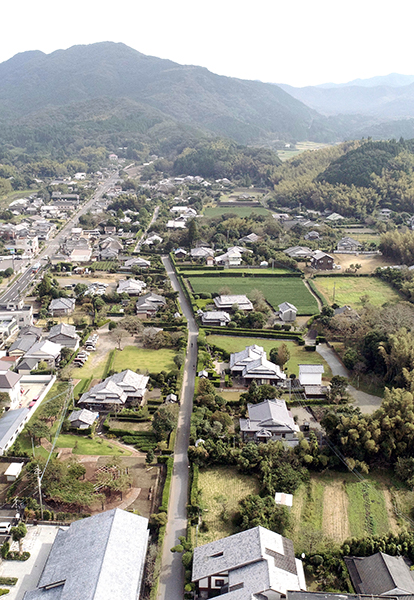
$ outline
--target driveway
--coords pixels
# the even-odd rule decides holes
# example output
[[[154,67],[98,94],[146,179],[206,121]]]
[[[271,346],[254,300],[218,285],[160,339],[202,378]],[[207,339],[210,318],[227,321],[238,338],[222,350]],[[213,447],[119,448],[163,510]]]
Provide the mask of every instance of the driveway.
[[[374,395],[368,394],[357,389],[350,385],[349,384],[347,389],[351,396],[353,397],[355,406],[359,407],[364,414],[371,414],[381,406],[382,398]],[[326,344],[320,344],[316,346],[316,350],[325,360],[331,369],[333,375],[339,375],[349,379],[349,373],[334,351]]]
[[[186,507],[188,500],[189,466],[187,451],[189,443],[190,423],[193,401],[197,360],[197,344],[198,328],[194,319],[191,308],[182,290],[168,257],[163,256],[162,260],[172,284],[174,290],[178,291],[181,308],[188,323],[188,343],[184,371],[180,410],[178,420],[177,433],[174,456],[174,466],[171,484],[168,511],[168,520],[163,545],[160,577],[158,595],[158,600],[183,600],[184,572],[181,559],[181,554],[172,552],[169,550],[179,542],[178,537],[186,535],[187,523]]]

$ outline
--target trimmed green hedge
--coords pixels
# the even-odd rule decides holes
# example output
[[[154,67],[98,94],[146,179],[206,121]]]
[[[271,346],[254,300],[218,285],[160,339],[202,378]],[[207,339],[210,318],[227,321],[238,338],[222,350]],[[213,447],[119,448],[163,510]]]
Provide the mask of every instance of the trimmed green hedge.
[[[162,502],[159,508],[159,512],[164,512],[168,513],[168,507],[171,483],[173,471],[174,457],[170,456],[167,461],[167,471],[162,497]]]

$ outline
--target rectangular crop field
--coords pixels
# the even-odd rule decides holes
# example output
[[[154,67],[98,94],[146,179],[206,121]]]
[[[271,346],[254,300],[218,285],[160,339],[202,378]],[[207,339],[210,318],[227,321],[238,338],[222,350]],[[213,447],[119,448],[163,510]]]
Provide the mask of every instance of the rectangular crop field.
[[[213,292],[219,293],[222,288],[228,288],[231,294],[244,294],[248,295],[252,290],[257,289],[261,291],[274,310],[278,310],[278,305],[284,302],[289,302],[295,305],[298,310],[298,315],[311,315],[318,314],[318,306],[316,300],[308,290],[300,277],[256,277],[252,278],[248,277],[190,277],[188,279],[195,294]]]
[[[238,502],[250,494],[259,494],[259,484],[254,476],[241,474],[233,467],[215,467],[211,468],[200,469],[198,486],[201,491],[201,504],[204,510],[203,519],[208,526],[208,532],[198,532],[198,546],[231,535],[236,532],[233,523],[233,519],[238,509]]]
[[[207,336],[207,337],[207,342],[225,350],[230,353],[241,351],[247,346],[256,344],[263,347],[269,358],[270,350],[275,347],[279,347],[283,343],[287,344],[290,354],[290,358],[287,364],[287,372],[298,375],[299,371],[298,364],[322,364],[324,367],[324,373],[323,378],[329,379],[333,376],[328,365],[320,355],[316,352],[306,352],[303,346],[299,346],[296,342],[289,340],[287,341],[279,339],[237,337],[214,335]]]
[[[235,214],[241,218],[250,216],[253,212],[254,215],[262,215],[266,216],[270,214],[270,211],[266,209],[262,206],[241,206],[239,204],[233,207],[231,206],[223,206],[207,207],[204,211],[203,216],[208,217],[215,217],[231,213]]]
[[[389,484],[381,477],[376,478],[375,474],[368,475],[365,481],[359,481],[352,473],[341,473],[332,471],[324,475],[312,475],[309,485],[304,484],[295,492],[291,514],[291,522],[288,536],[294,540],[296,552],[322,551],[325,540],[330,539],[340,543],[351,537],[365,537],[371,535],[384,535],[390,531],[398,532],[399,528],[389,497]]]
[[[368,295],[370,303],[375,306],[381,306],[388,302],[396,303],[402,299],[399,295],[390,285],[376,277],[346,277],[336,276],[334,277],[316,277],[313,281],[317,289],[325,298],[328,304],[336,303],[340,305],[349,305],[353,308],[357,309],[363,307],[360,298],[365,295]]]

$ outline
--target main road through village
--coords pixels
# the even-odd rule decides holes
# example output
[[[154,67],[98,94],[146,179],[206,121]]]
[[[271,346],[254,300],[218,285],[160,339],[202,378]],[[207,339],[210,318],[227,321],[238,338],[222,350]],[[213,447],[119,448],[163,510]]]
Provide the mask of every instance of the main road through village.
[[[183,600],[184,572],[181,560],[181,554],[171,552],[171,548],[177,544],[179,536],[186,536],[187,521],[186,512],[186,507],[188,500],[189,466],[187,454],[190,432],[190,424],[194,392],[197,361],[197,343],[198,329],[192,311],[179,283],[169,258],[164,256],[162,260],[173,287],[179,294],[179,300],[183,313],[187,320],[188,326],[188,342],[183,381],[174,457],[174,468],[171,482],[168,512],[168,520],[164,539],[158,595],[158,600]]]
[[[57,251],[67,235],[70,233],[70,229],[75,226],[80,216],[86,213],[92,206],[97,201],[112,187],[119,177],[117,172],[101,184],[93,195],[67,222],[61,230],[54,237],[47,241],[41,251],[34,260],[32,260],[28,267],[14,282],[5,292],[0,299],[0,304],[16,303],[28,286],[35,279],[36,275],[32,270],[33,263],[37,263],[52,256]]]

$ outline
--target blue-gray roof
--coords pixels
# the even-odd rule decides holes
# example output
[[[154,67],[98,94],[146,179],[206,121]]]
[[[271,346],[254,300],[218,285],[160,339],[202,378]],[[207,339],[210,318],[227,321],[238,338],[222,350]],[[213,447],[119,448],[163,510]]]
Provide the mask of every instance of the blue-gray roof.
[[[59,530],[36,589],[25,593],[24,600],[136,600],[139,595],[147,548],[148,532],[148,519],[119,509],[114,509],[71,524],[70,528]],[[51,593],[50,585],[55,592]]]
[[[19,408],[21,409],[7,411],[0,419],[0,452],[5,446],[20,425],[25,419],[29,411],[29,408]]]

